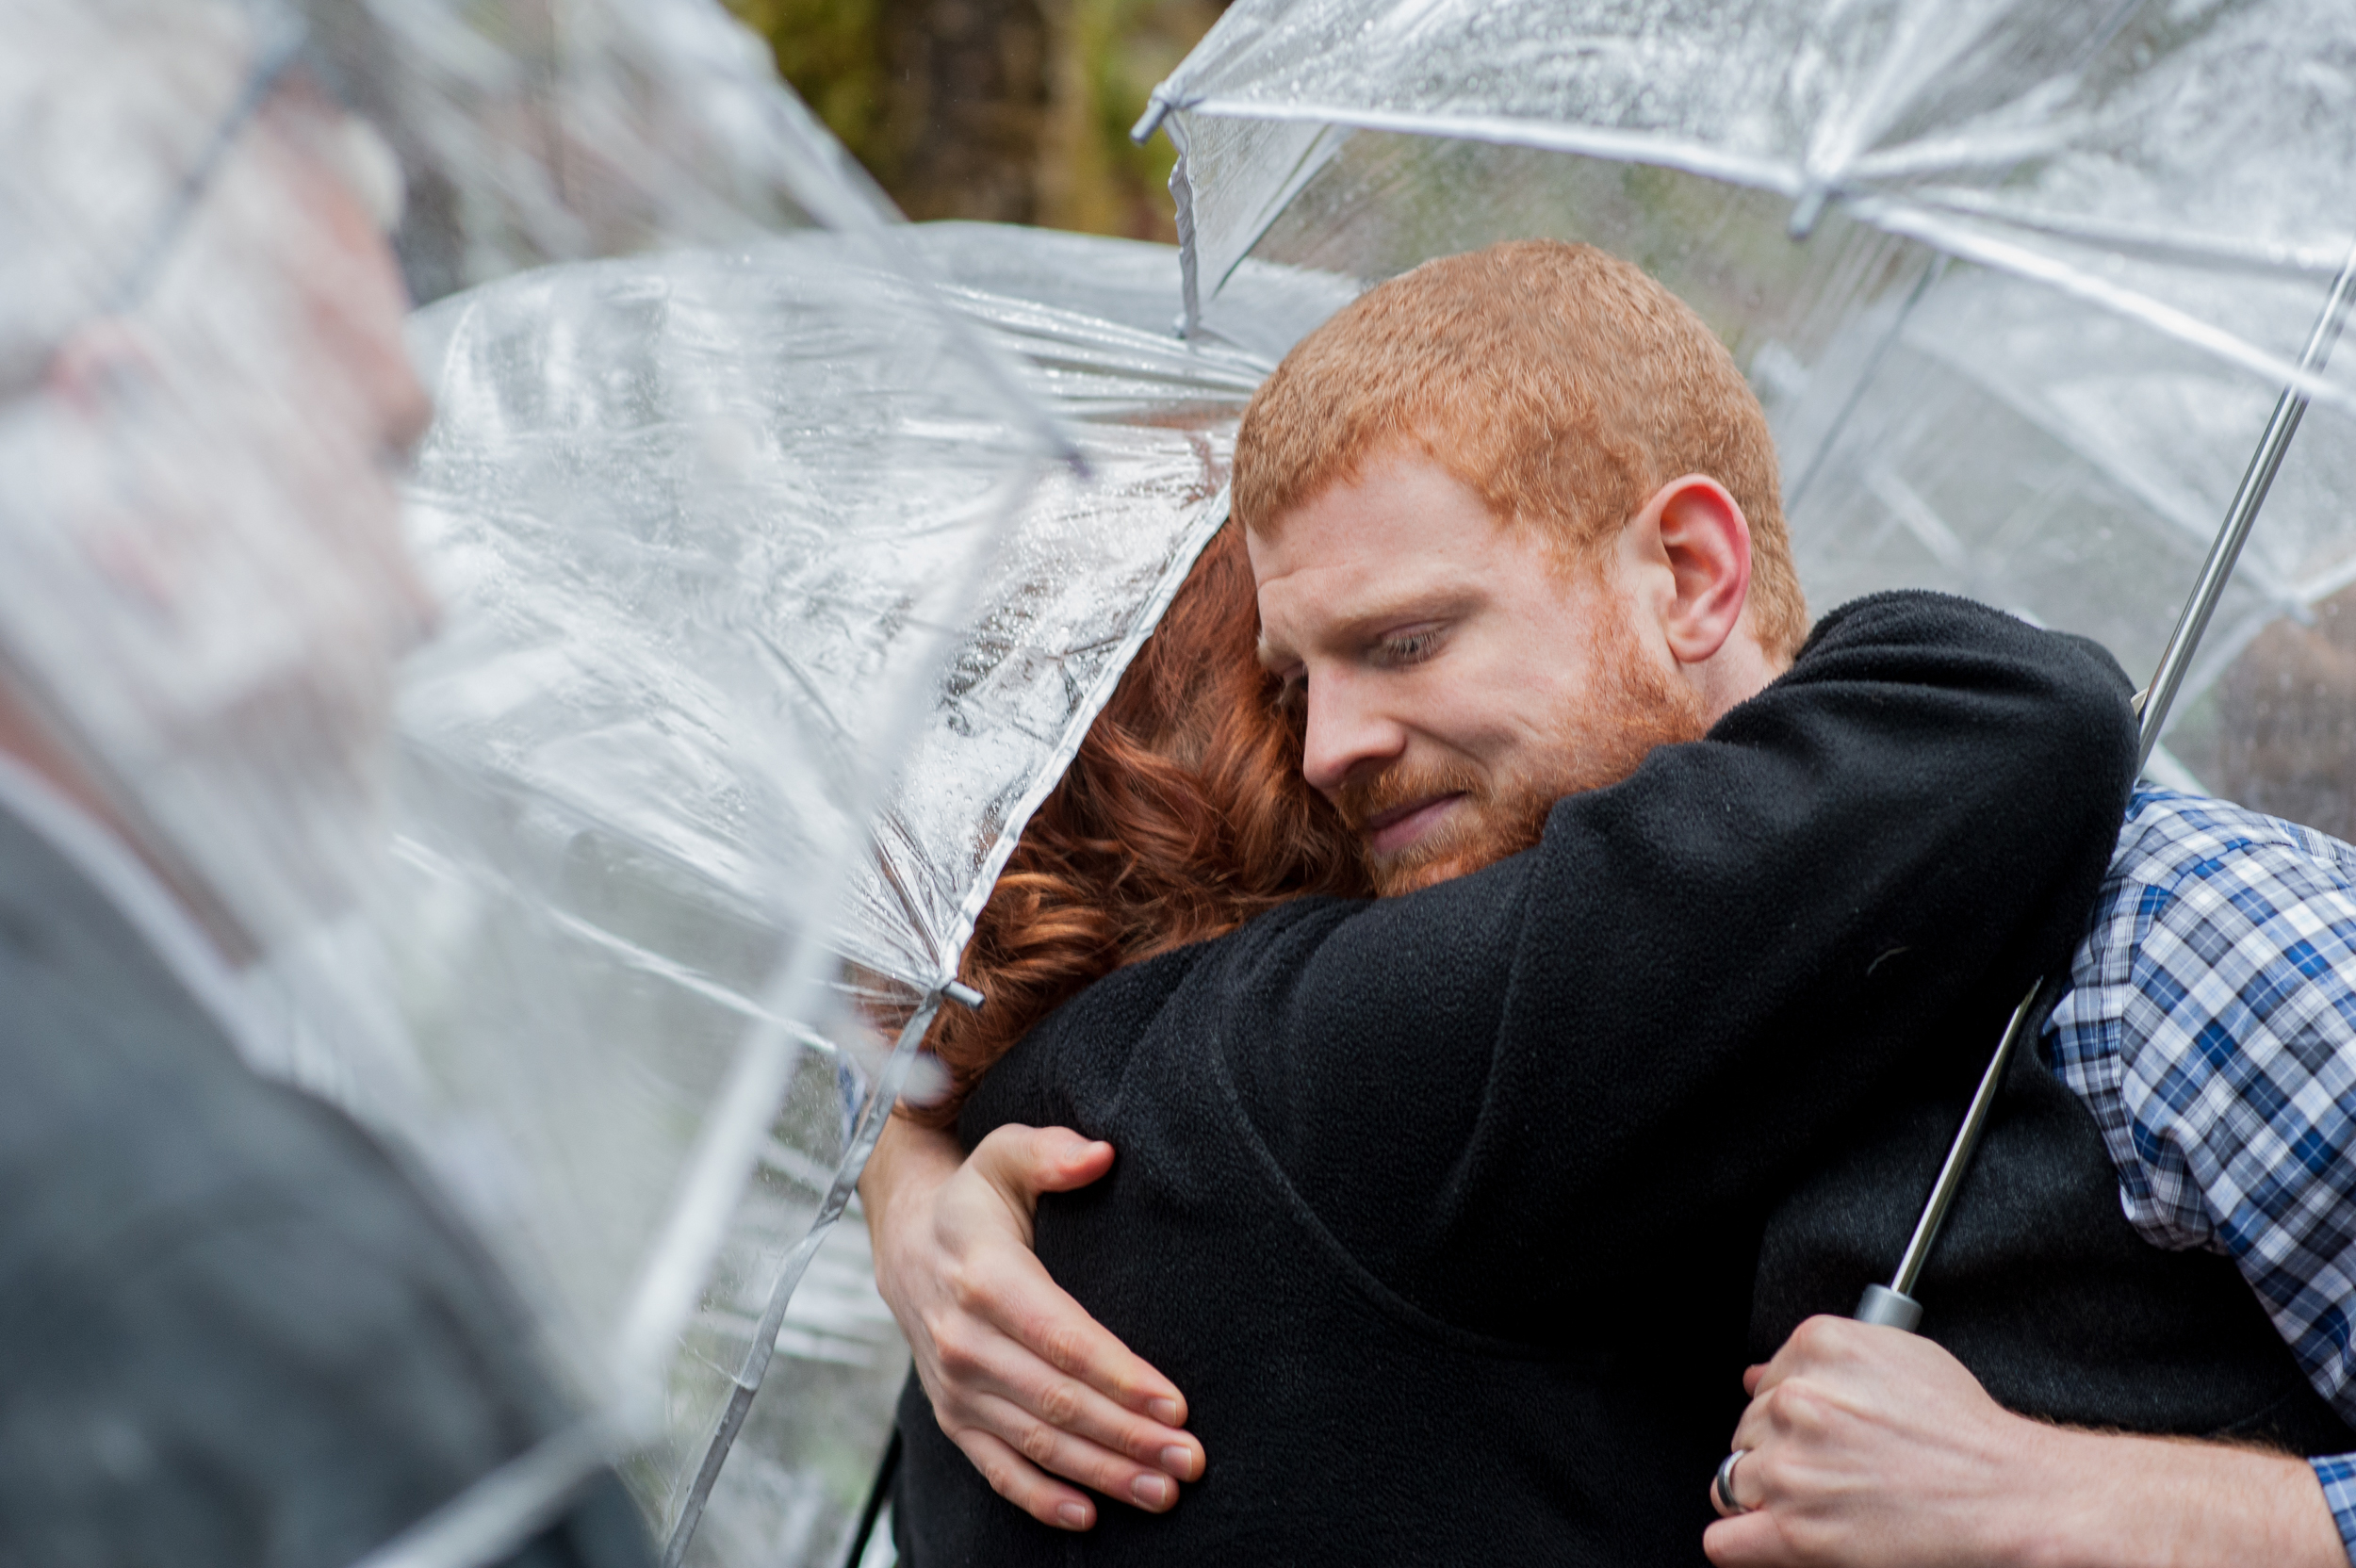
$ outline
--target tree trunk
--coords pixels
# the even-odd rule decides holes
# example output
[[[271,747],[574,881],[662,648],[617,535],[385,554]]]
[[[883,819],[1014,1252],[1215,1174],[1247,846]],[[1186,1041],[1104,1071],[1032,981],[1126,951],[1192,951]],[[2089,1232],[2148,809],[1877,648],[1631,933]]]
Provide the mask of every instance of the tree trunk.
[[[1029,223],[1039,218],[1035,175],[1049,104],[1049,29],[1039,0],[883,0],[880,30],[886,42],[888,81],[883,181],[913,220],[956,218]]]

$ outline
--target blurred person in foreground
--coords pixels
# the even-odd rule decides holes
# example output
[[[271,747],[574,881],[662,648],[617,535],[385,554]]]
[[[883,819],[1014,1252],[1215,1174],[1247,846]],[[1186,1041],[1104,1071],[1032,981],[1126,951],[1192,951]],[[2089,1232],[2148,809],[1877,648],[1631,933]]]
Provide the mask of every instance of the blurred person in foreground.
[[[1763,420],[1707,331],[1630,268],[1529,245],[1438,263],[1376,289],[1303,343],[1246,415],[1235,490],[1257,575],[1262,660],[1297,686],[1300,773],[1357,833],[1383,901],[1286,905],[1229,937],[1126,967],[1039,1021],[1085,981],[1156,951],[1170,882],[1230,886],[1233,847],[1137,826],[1138,800],[1235,800],[1196,725],[1100,721],[1196,771],[1133,792],[1100,737],[1029,833],[984,917],[968,975],[992,1001],[936,1037],[972,1096],[957,1124],[974,1157],[897,1122],[866,1189],[882,1284],[919,1352],[897,1527],[918,1563],[1039,1560],[1059,1547],[954,1460],[958,1450],[1038,1523],[1107,1534],[1081,1549],[1123,1561],[1225,1555],[1290,1560],[1853,1561],[2340,1561],[2347,1383],[2316,1348],[2331,1321],[2331,1181],[2279,1161],[2272,1189],[2321,1223],[2200,1228],[2221,1140],[2265,1141],[2312,1115],[2235,1071],[2230,1043],[2281,1078],[2356,1028],[2356,853],[2227,804],[2148,790],[2076,819],[2122,719],[2091,701],[2063,741],[2029,698],[2072,647],[1961,601],[1898,595],[1844,608],[1800,640]],[[1926,1339],[1833,1319],[1895,1256],[2017,987],[1993,947],[2010,931],[2073,972],[2040,1063],[2017,1066],[1968,1196],[1925,1279]],[[1717,1485],[1740,1363],[1773,1356]],[[2169,1061],[2196,1102],[2165,1105],[2125,1078]],[[1585,510],[1598,545],[1583,556],[1544,537]],[[2206,1446],[2061,1428],[2054,1421],[2224,1439]],[[1158,1511],[1105,1512],[1049,1472]]]
[[[399,470],[431,413],[402,348],[403,287],[384,235],[399,211],[399,174],[383,142],[315,87],[289,32],[228,4],[0,0],[0,1562],[343,1565],[368,1555],[569,1421],[517,1300],[465,1231],[349,1118],[241,1066],[236,966],[348,906],[380,847],[375,797],[387,745],[393,665],[434,614],[400,539]],[[610,1475],[512,1561],[626,1565],[652,1560],[634,1509]]]

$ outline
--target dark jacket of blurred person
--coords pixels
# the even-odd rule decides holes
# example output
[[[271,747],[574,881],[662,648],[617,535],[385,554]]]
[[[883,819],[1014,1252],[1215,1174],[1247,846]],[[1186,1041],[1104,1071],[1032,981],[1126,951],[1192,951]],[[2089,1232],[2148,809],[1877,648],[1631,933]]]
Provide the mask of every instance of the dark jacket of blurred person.
[[[233,1047],[234,996],[221,964],[151,876],[114,840],[22,767],[0,758],[0,1563],[334,1566],[352,1562],[562,1425],[568,1412],[536,1366],[524,1318],[487,1260],[358,1125],[323,1103],[247,1071]],[[649,1560],[634,1508],[613,1480],[512,1560],[518,1564],[617,1568]]]

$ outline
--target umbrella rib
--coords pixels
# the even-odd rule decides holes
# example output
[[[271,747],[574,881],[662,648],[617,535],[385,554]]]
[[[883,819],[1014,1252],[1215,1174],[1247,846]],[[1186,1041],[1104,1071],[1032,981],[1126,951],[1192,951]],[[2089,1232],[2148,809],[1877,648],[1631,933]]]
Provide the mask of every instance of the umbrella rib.
[[[2336,250],[2152,229],[2143,225],[2010,205],[1992,194],[1960,188],[1924,187],[1909,191],[1907,200],[1919,206],[2060,238],[2200,267],[2300,277],[2330,276],[2337,270],[2341,253]]]
[[[2236,335],[2139,291],[2116,285],[2060,260],[2006,240],[1974,233],[1927,208],[1887,197],[1861,197],[1845,203],[1851,216],[1889,233],[1914,239],[1988,269],[2048,285],[2066,294],[2098,305],[2286,386],[2306,400],[2314,398],[2356,414],[2356,393],[2324,381],[2317,365],[2294,364],[2256,347]]]
[[[705,1456],[663,1555],[663,1568],[677,1568],[693,1538],[719,1474],[765,1377],[789,1304],[812,1258],[844,1210],[885,1122],[889,1118],[941,1001],[938,989],[919,1006],[903,1030],[859,1118],[849,1145],[814,1218],[780,1269],[740,1370],[733,1376],[728,1403],[706,1449]]]
[[[1787,514],[1796,512],[1821,472],[1918,304],[1947,269],[1951,259],[1942,252],[1935,252],[1856,381],[1785,504]]]
[[[1351,128],[1448,138],[1579,154],[1612,161],[1658,165],[1712,177],[1726,183],[1797,197],[1805,187],[1800,173],[1783,163],[1726,152],[1700,143],[1641,133],[1529,121],[1508,116],[1416,113],[1332,105],[1262,104],[1249,100],[1211,97],[1185,106],[1188,113],[1220,118],[1310,122]]]

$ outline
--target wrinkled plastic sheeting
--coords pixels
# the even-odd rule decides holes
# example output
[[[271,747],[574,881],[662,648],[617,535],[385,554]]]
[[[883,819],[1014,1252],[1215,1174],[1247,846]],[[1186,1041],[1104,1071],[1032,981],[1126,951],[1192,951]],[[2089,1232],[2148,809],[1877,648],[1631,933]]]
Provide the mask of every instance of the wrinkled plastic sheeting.
[[[1871,588],[1915,584],[1962,591],[2102,640],[2138,675],[2149,672],[2356,228],[2356,11],[2314,0],[2056,8],[2028,0],[1857,4],[1592,3],[1532,8],[1466,0],[1240,0],[1156,93],[1184,153],[1173,183],[1190,263],[1189,298],[1206,309],[1246,254],[1375,281],[1439,254],[1530,235],[1590,241],[1636,261],[1695,307],[1748,372],[1775,426],[1803,582],[1820,609]],[[2308,389],[2317,397],[2174,718],[2208,773],[2164,754],[2158,767],[2180,783],[2217,777],[2263,802],[2267,761],[2217,771],[2236,742],[2201,694],[2286,616],[2302,625],[2356,576],[2356,539],[2345,507],[2356,355],[2345,351]],[[2319,646],[2283,676],[2318,718],[2356,694]],[[2356,830],[2356,789],[2346,789],[2338,827]]]
[[[350,898],[375,863],[382,726],[393,657],[422,630],[426,611],[400,557],[397,496],[381,453],[402,439],[415,389],[400,358],[401,296],[390,264],[349,194],[342,214],[289,198],[288,159],[348,152],[323,116],[255,117],[251,85],[282,47],[242,7],[4,0],[0,23],[0,677],[227,950],[270,944]]]
[[[876,972],[932,976],[952,972],[1022,820],[1060,776],[1087,727],[1224,508],[1206,505],[1223,486],[1240,409],[1289,344],[1354,292],[1339,279],[1255,266],[1214,318],[1228,344],[1185,344],[1170,329],[1174,257],[1168,248],[969,223],[918,227],[915,244],[952,300],[988,336],[1025,363],[1035,391],[1077,432],[1088,473],[1055,475],[1023,512],[984,582],[981,613],[952,664],[936,719],[921,736],[881,834],[879,875],[867,884],[848,955]]]
[[[885,782],[876,767],[901,754],[1006,517],[1032,483],[1039,456],[1024,431],[994,411],[993,385],[940,335],[935,304],[893,274],[859,267],[831,236],[746,255],[688,254],[553,269],[451,298],[420,318],[415,337],[442,410],[412,479],[412,531],[449,611],[445,633],[405,670],[396,859],[407,884],[384,919],[440,1128],[478,1121],[507,1168],[453,1169],[546,1297],[601,1398],[629,1395],[692,1309],[735,1185],[691,1197],[704,1141],[728,1110],[751,1040],[781,1032],[783,1104],[757,1108],[794,1149],[841,1148],[840,1049],[887,1046],[825,1001],[838,967],[800,950],[826,942]],[[901,1017],[920,1004],[937,977],[908,972],[868,978]],[[676,1255],[682,1227],[704,1227],[710,1239]],[[815,982],[778,991],[796,962]]]
[[[1348,295],[1347,286],[1266,268],[1219,316],[1234,344],[1183,343],[1170,330],[1176,261],[1169,249],[971,224],[899,231],[959,317],[1076,435],[1088,472],[1060,467],[1033,485],[1036,448],[927,323],[936,303],[835,236],[548,269],[454,297],[420,315],[413,335],[442,411],[412,484],[413,533],[449,609],[445,631],[404,672],[398,857],[405,886],[384,911],[394,990],[418,1041],[418,1093],[436,1103],[445,1164],[590,1358],[612,1340],[662,1233],[702,1122],[747,1028],[780,1024],[799,1044],[787,1089],[667,1377],[663,1421],[630,1477],[661,1530],[676,1526],[786,1267],[812,1269],[773,1340],[789,1368],[724,1475],[698,1552],[760,1542],[767,1561],[831,1551],[859,1499],[905,1360],[848,1236],[810,1262],[810,1227],[856,1176],[850,1139],[902,1021],[923,1022],[1023,820],[1054,780],[1218,522],[1235,417],[1277,352]],[[820,943],[834,1001],[778,1020],[770,979],[795,942]],[[881,753],[906,759],[871,801],[855,781]],[[919,700],[902,736],[885,694],[913,680]],[[828,865],[848,865],[844,903],[819,903]]]
[[[1020,356],[1029,384],[1075,432],[1092,473],[1087,484],[1051,480],[1020,515],[890,813],[853,932],[858,974],[947,972],[1028,812],[1054,781],[1223,508],[1221,496],[1235,422],[1252,390],[1291,343],[1353,292],[1338,278],[1252,264],[1242,270],[1192,348],[1171,335],[1177,254],[1167,247],[984,224],[920,225],[908,237],[949,295],[992,342]],[[740,1212],[694,1331],[678,1411],[718,1411],[728,1392],[720,1372],[742,1367],[763,1310],[788,1292],[765,1380],[726,1458],[689,1550],[690,1562],[838,1562],[886,1440],[906,1360],[887,1310],[875,1293],[863,1226],[843,1226],[794,1281],[814,1184],[833,1155],[780,1132],[754,1196]],[[723,1446],[709,1418],[702,1431],[679,1419],[671,1429],[694,1440],[662,1456],[666,1521]]]

